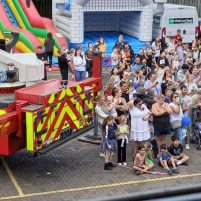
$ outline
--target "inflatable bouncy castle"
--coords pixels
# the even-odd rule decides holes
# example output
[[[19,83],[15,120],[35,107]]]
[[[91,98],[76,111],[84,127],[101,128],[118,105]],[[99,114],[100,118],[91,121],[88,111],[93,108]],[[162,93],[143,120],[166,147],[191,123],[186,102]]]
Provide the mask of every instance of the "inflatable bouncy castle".
[[[4,33],[13,32],[19,32],[19,39],[16,45],[16,51],[26,53],[35,52],[37,46],[44,43],[46,37],[48,32],[51,32],[55,41],[54,54],[56,55],[59,48],[64,44],[66,44],[66,39],[61,34],[57,32],[55,27],[51,19],[41,17],[38,12],[32,1],[33,0],[1,0],[0,3],[0,39],[4,38]]]

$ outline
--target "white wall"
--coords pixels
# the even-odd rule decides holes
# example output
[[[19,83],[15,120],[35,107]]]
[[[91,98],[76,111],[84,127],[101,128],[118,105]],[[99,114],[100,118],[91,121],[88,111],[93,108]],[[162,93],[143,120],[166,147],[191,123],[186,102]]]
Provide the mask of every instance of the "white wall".
[[[149,6],[144,6],[142,11],[140,15],[140,25],[139,40],[144,41],[151,41],[152,39],[152,35],[153,19],[153,9],[151,5],[147,5]]]
[[[140,16],[141,12],[121,12],[119,15],[119,31],[135,37],[139,38],[140,30]]]
[[[82,6],[72,3],[71,12],[72,16],[71,21],[71,26],[70,39],[72,43],[83,43],[84,41],[84,13],[83,9],[84,9]]]
[[[71,9],[70,16],[60,17],[62,16],[55,15],[55,7],[53,10],[53,18],[57,27],[59,32],[69,38],[72,43],[80,43],[84,42],[84,31],[118,31],[134,36],[138,38],[142,41],[151,41],[152,37],[152,31],[153,9],[151,5],[145,6],[149,3],[153,3],[153,0],[143,0],[145,1],[137,0],[84,0],[85,6],[76,4],[76,2],[83,2],[80,0],[72,0],[72,5]],[[53,0],[54,2],[59,0]],[[140,3],[142,1],[143,5]],[[64,0],[61,1],[64,2]]]

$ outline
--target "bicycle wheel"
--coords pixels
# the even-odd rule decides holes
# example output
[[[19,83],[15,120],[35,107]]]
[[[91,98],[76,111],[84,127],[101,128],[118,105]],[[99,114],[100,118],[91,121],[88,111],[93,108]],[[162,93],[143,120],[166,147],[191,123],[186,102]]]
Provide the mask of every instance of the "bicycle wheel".
[[[201,148],[201,140],[200,136],[201,138],[199,131],[197,131],[197,148],[196,146],[197,150],[200,150]]]

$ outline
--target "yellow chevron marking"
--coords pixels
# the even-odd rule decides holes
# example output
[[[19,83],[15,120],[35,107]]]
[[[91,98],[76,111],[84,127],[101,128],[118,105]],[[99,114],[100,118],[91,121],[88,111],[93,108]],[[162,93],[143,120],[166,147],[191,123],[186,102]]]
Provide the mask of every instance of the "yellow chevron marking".
[[[80,85],[77,85],[76,88],[77,92],[80,93],[83,91]]]
[[[38,121],[40,121],[37,127],[37,131],[36,129],[37,132],[42,130],[43,125],[48,117],[49,116],[44,116],[43,119],[39,120],[38,118]],[[44,111],[43,115],[47,115],[50,109],[50,107],[46,107],[48,108],[45,108],[45,113]],[[49,123],[48,121],[48,123],[47,126]]]
[[[52,95],[51,93],[50,99],[49,97],[48,104],[49,104],[53,103],[55,99],[55,93],[53,93]]]
[[[0,116],[6,114],[6,111],[4,110],[0,110]]]
[[[62,91],[58,100],[60,101],[61,100],[65,98],[66,94],[66,90],[65,89],[63,90]]]
[[[7,122],[4,127],[5,127],[5,128],[10,126],[10,122]]]
[[[74,95],[70,88],[67,88],[66,90],[66,94],[69,98],[70,97]]]

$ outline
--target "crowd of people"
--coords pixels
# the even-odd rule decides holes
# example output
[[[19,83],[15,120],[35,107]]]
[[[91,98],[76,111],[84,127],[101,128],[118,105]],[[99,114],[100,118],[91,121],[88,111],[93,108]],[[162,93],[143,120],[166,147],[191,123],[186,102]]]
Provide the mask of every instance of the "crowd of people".
[[[175,37],[171,37],[169,41],[165,43],[158,37],[151,43],[146,43],[146,49],[140,49],[138,53],[134,53],[132,48],[128,41],[124,41],[123,35],[120,35],[118,40],[115,44],[111,56],[111,62],[112,70],[103,94],[97,98],[97,104],[95,110],[98,117],[99,127],[102,133],[101,156],[105,156],[105,161],[104,170],[111,170],[115,165],[113,158],[114,153],[117,149],[117,164],[127,166],[126,159],[126,149],[128,142],[132,146],[132,156],[134,163],[133,167],[137,175],[148,172],[154,165],[153,158],[158,158],[158,164],[164,168],[169,175],[179,173],[177,166],[186,163],[190,158],[184,154],[184,148],[190,150],[189,139],[193,131],[192,128],[195,123],[200,122],[201,96],[201,41],[195,39],[191,45],[182,43],[182,37],[179,29]],[[172,144],[168,147],[166,138],[171,135]],[[169,168],[172,164],[172,170]]]
[[[97,41],[93,47],[93,43],[89,43],[88,46],[87,50],[83,53],[82,46],[79,45],[76,49],[68,49],[66,44],[63,44],[57,53],[58,61],[58,66],[60,70],[62,80],[69,80],[69,71],[70,71],[72,75],[72,79],[78,82],[83,80],[87,77],[92,77],[93,63],[93,58],[94,52],[99,52],[102,59],[101,60],[102,64],[106,54],[106,45],[103,38],[102,37]],[[37,54],[37,58],[43,61],[45,66],[44,71],[44,80],[47,80],[47,71],[52,71],[52,62],[55,42],[54,41],[51,33],[48,33],[46,39],[44,43],[44,47],[42,46],[38,46],[36,56]]]
[[[97,97],[97,104],[95,110],[98,117],[99,126],[102,133],[101,155],[105,157],[105,161],[104,170],[111,170],[115,165],[112,158],[117,148],[117,164],[126,166],[127,144],[131,144],[132,150],[132,156],[134,163],[133,167],[138,175],[149,171],[154,166],[153,157],[157,157],[159,164],[167,170],[168,174],[177,173],[176,165],[185,164],[189,157],[184,154],[183,147],[190,150],[189,139],[193,132],[192,128],[196,122],[200,122],[201,96],[201,40],[196,39],[190,44],[183,44],[181,32],[179,29],[175,36],[163,41],[158,37],[151,43],[147,42],[145,49],[140,49],[138,53],[134,53],[133,49],[128,41],[124,41],[123,34],[120,35],[112,50],[110,62],[111,66],[110,78],[108,80],[103,95]],[[106,56],[106,45],[103,38],[101,38],[93,44],[92,42],[88,44],[88,48],[84,53],[81,46],[78,46],[76,50],[72,49],[68,50],[64,44],[58,52],[58,63],[63,81],[69,79],[69,69],[77,82],[92,76],[93,72],[93,56],[95,52],[100,54],[102,66],[103,61]],[[51,67],[54,43],[50,33],[45,42],[45,53],[42,46],[38,47],[37,57],[42,60]],[[168,149],[166,138],[172,133],[172,144]],[[172,172],[169,167],[170,163],[173,167]],[[47,61],[49,56],[49,64]]]

